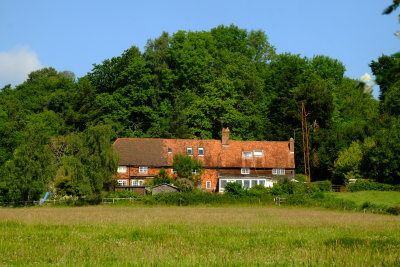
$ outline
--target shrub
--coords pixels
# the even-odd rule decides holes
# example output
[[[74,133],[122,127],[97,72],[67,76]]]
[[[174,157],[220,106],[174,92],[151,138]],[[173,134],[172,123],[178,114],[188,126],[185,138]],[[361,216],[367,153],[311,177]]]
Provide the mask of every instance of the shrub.
[[[323,180],[325,181],[317,181],[312,183],[311,185],[316,186],[316,188],[319,190],[317,191],[328,192],[332,191],[332,185],[331,181],[327,180]]]
[[[260,196],[265,194],[269,194],[271,190],[271,189],[266,187],[262,185],[256,185],[250,188],[246,191],[247,195],[252,196]]]
[[[121,190],[123,191],[117,191],[109,193],[108,197],[111,198],[139,198],[143,196],[138,193],[133,191]]]
[[[358,179],[355,183],[351,184],[348,185],[347,190],[348,191],[354,192],[359,191],[375,190],[380,191],[391,191],[395,188],[392,185],[374,182],[374,181],[366,179]]]
[[[165,169],[163,167],[155,177],[154,175],[153,184],[153,185],[164,184],[171,184],[173,180],[169,177]]]
[[[182,192],[189,192],[193,191],[196,187],[195,186],[195,182],[187,178],[177,178],[175,182],[175,186]]]
[[[394,207],[390,207],[386,209],[386,212],[390,214],[396,215],[400,215],[400,206],[392,206]]]
[[[225,192],[227,195],[236,196],[244,196],[246,194],[245,190],[242,186],[241,184],[234,182],[228,182],[225,187]]]

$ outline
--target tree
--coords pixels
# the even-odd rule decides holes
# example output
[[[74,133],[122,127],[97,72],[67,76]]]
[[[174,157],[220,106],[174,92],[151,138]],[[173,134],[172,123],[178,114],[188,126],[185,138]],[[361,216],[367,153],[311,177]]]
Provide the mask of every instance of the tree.
[[[163,167],[158,174],[154,176],[153,183],[154,185],[165,184],[170,184],[174,181],[168,175],[165,169]]]
[[[118,164],[118,156],[111,145],[111,141],[114,137],[114,133],[110,126],[99,125],[90,127],[79,135],[73,134],[67,136],[65,150],[61,159],[57,172],[58,177],[57,180],[58,184],[66,180],[70,180],[70,189],[75,191],[75,195],[86,198],[95,202],[100,200],[102,192],[109,190],[112,184],[112,175],[115,174]],[[60,147],[57,144],[52,147]],[[63,140],[58,141],[63,143]]]
[[[400,0],[393,0],[393,3],[386,8],[384,9],[383,14],[387,15],[390,14],[400,6]],[[400,37],[400,32],[398,31],[394,34],[398,37]]]
[[[0,178],[0,184],[3,183],[3,196],[6,201],[35,201],[39,200],[41,195],[43,195],[48,188],[48,184],[54,176],[54,168],[52,164],[53,156],[47,145],[48,139],[39,125],[33,125],[28,129],[26,142],[21,145],[14,151],[12,159],[3,166],[3,174]]]
[[[175,155],[174,159],[173,160],[173,168],[175,172],[176,170],[177,180],[177,184],[179,184],[181,179],[186,179],[194,184],[194,186],[198,186],[201,182],[201,176],[203,172],[203,163],[200,161],[193,158],[189,156],[183,155]],[[184,181],[184,184],[187,184],[187,181]]]

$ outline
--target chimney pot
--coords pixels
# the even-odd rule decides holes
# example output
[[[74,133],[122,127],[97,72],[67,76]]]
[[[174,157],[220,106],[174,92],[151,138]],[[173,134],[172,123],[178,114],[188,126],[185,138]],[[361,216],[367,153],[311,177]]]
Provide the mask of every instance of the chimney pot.
[[[223,129],[222,127],[222,145],[226,145],[225,146],[229,145],[229,141],[230,131],[228,127],[224,127]]]
[[[289,147],[290,153],[294,153],[294,139],[292,138],[290,138],[289,143]]]

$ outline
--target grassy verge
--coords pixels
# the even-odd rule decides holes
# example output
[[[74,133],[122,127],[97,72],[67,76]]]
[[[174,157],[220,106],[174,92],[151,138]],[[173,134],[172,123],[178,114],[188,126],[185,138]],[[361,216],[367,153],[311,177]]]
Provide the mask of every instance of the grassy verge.
[[[358,192],[349,192],[333,193],[329,193],[334,197],[339,199],[348,200],[355,202],[359,206],[364,204],[365,202],[369,202],[374,205],[389,206],[400,206],[400,192],[396,191],[360,191]]]
[[[0,265],[23,265],[44,266],[48,265],[155,266],[323,266],[398,266],[400,262],[400,217],[369,214],[312,210],[300,208],[230,207],[217,208],[203,207],[98,207],[0,209]]]

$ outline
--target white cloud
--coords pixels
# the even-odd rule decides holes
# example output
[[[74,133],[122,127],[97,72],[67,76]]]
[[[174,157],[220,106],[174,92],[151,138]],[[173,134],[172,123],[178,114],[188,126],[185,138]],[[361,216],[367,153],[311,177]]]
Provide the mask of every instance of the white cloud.
[[[364,82],[368,82],[372,80],[370,79],[372,79],[370,74],[366,73],[360,77],[360,81]]]
[[[0,51],[0,88],[8,84],[16,85],[21,83],[27,79],[27,75],[32,71],[40,69],[44,67],[40,62],[36,53],[36,52],[25,46],[18,46],[13,49],[9,51]]]

